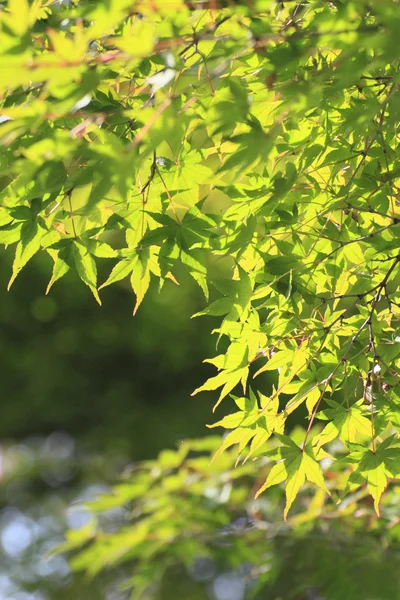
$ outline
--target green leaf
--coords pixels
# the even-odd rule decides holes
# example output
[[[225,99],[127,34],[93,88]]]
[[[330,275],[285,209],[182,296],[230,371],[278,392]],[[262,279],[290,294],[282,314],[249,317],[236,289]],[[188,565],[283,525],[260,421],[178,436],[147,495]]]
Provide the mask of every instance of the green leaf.
[[[211,303],[207,308],[193,315],[192,318],[200,316],[207,315],[219,316],[228,314],[231,310],[233,305],[233,300],[230,298],[220,298]]]
[[[136,303],[133,312],[134,316],[135,315],[145,295],[148,290],[150,283],[150,272],[149,268],[138,259],[135,264],[130,280],[132,288],[136,296]]]
[[[246,382],[249,370],[248,366],[238,368],[232,371],[226,370],[223,371],[214,377],[210,378],[201,386],[192,392],[192,396],[202,391],[206,391],[215,390],[222,386],[222,390],[218,399],[218,400],[213,409],[214,412],[218,406],[225,397],[234,389],[237,384],[242,383],[242,387],[245,388],[245,382]]]
[[[20,240],[21,236],[21,232],[23,225],[21,222],[16,222],[8,225],[0,229],[0,243],[7,245],[14,243]]]
[[[75,263],[79,276],[92,292],[97,302],[101,305],[101,301],[97,289],[97,269],[95,261],[88,251],[87,247],[82,242],[76,241],[74,244],[74,255]]]
[[[319,447],[333,440],[338,436],[345,443],[353,443],[359,440],[359,436],[371,437],[372,431],[371,419],[366,416],[364,401],[360,400],[349,408],[340,405],[333,401],[330,402],[334,408],[324,410],[316,415],[320,418],[327,418],[332,419],[317,438]]]
[[[123,279],[131,274],[138,260],[137,255],[132,255],[132,257],[128,257],[123,259],[115,265],[110,274],[108,278],[99,288],[99,290],[114,283]]]
[[[182,263],[186,265],[189,271],[193,278],[199,285],[203,292],[207,301],[209,294],[208,290],[207,277],[207,270],[205,262],[204,257],[200,251],[191,250],[190,252],[181,251],[181,257]]]
[[[286,491],[286,504],[284,512],[285,521],[291,506],[299,491],[306,479],[319,487],[329,494],[324,482],[324,479],[320,465],[316,459],[312,448],[309,443],[304,449],[295,446],[290,439],[289,444],[282,447],[282,462],[277,463],[271,470],[266,481],[257,492],[256,497],[258,496],[271,486],[281,483],[287,480],[285,491]],[[284,436],[279,437],[285,442]]]
[[[52,275],[48,285],[46,289],[46,294],[48,294],[50,290],[54,283],[65,275],[69,271],[70,267],[69,260],[70,252],[70,248],[65,248],[59,251],[49,251],[53,258],[54,262]]]
[[[19,273],[32,257],[37,253],[40,248],[41,243],[41,239],[45,233],[45,231],[35,220],[31,221],[31,220],[24,223],[21,229],[21,236],[20,241],[17,246],[12,269],[12,275],[9,281],[7,289],[9,290]]]

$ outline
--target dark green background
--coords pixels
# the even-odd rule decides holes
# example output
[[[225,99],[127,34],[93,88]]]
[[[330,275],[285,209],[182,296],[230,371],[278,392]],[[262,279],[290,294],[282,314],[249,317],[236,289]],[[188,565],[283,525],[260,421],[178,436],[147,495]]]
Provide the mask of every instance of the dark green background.
[[[132,316],[134,297],[127,281],[102,290],[103,307],[99,307],[87,287],[80,282],[75,274],[69,274],[55,285],[48,296],[44,294],[51,269],[51,261],[38,255],[22,272],[8,293],[6,287],[10,273],[13,248],[2,253],[0,265],[0,360],[2,365],[0,419],[0,439],[19,439],[34,434],[48,434],[56,430],[68,431],[83,445],[103,452],[122,453],[136,459],[153,456],[163,447],[174,445],[180,436],[197,436],[207,432],[205,424],[210,421],[214,395],[204,394],[191,398],[190,393],[215,371],[214,367],[201,364],[203,359],[214,355],[216,338],[209,335],[214,324],[211,318],[190,319],[191,315],[206,305],[200,290],[183,272],[179,278],[182,284],[178,287],[168,279],[160,295],[154,284],[136,316]],[[104,280],[113,265],[113,261],[103,261],[99,279]]]

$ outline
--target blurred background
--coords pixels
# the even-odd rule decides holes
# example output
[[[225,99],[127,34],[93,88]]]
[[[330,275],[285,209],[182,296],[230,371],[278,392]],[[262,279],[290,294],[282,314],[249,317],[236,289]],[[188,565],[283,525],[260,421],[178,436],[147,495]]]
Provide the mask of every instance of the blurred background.
[[[128,280],[104,290],[102,308],[97,305],[87,287],[73,274],[66,277],[46,297],[44,293],[52,264],[40,255],[31,262],[7,293],[6,288],[15,249],[9,248],[0,258],[0,359],[2,366],[0,420],[0,599],[41,600],[55,598],[111,598],[111,592],[71,575],[64,557],[47,558],[48,551],[60,542],[65,527],[80,528],[87,520],[87,515],[73,508],[75,504],[108,489],[127,465],[142,459],[155,457],[161,449],[176,446],[180,439],[205,435],[207,431],[205,424],[211,419],[212,395],[203,394],[192,399],[189,394],[215,369],[201,361],[215,353],[215,342],[210,335],[213,321],[189,318],[205,304],[200,289],[183,274],[180,287],[168,280],[160,294],[154,285],[134,318],[134,299]],[[105,280],[112,267],[112,261],[105,260],[99,280]]]
[[[191,315],[205,306],[200,289],[183,273],[178,275],[179,287],[168,280],[160,294],[153,286],[135,317],[131,316],[134,303],[128,280],[102,290],[103,307],[98,306],[88,290],[72,272],[56,284],[48,297],[44,293],[52,265],[38,254],[22,272],[8,293],[6,289],[13,258],[13,247],[0,254],[0,359],[1,363],[0,446],[0,600],[126,600],[130,593],[119,588],[128,571],[118,567],[94,580],[71,572],[65,556],[50,553],[63,539],[65,528],[81,529],[91,518],[81,503],[109,490],[123,471],[141,460],[156,457],[160,450],[174,447],[183,439],[208,435],[206,424],[215,420],[211,411],[216,396],[212,393],[190,397],[191,392],[214,372],[214,368],[201,361],[215,355],[216,336],[209,335],[219,321],[211,318],[190,319]],[[378,537],[355,530],[352,538],[339,531],[333,538],[324,526],[319,532],[296,540],[287,532],[262,545],[265,571],[274,571],[270,586],[256,598],[276,600],[379,600],[400,598],[398,567],[400,554],[396,548],[384,548]],[[244,600],[252,592],[251,566],[244,561],[237,564],[228,544],[223,547],[223,559],[218,563],[200,556],[189,570],[178,565],[168,570],[160,588],[148,598],[160,600]],[[231,524],[246,553],[248,522],[242,516]],[[104,260],[98,281],[104,281],[112,267],[112,261]],[[218,409],[219,419],[229,407],[229,401]],[[282,521],[282,506],[275,517]],[[110,515],[114,523],[121,515]]]

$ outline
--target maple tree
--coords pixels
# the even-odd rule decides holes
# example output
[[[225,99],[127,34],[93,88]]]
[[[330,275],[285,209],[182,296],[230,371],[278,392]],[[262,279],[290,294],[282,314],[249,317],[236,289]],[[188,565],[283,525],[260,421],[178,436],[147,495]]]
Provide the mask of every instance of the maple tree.
[[[270,469],[256,491],[260,495],[273,485],[284,484],[286,495],[285,519],[303,485],[321,488],[328,504],[366,486],[377,510],[387,484],[395,484],[400,472],[398,431],[400,410],[398,382],[400,361],[399,224],[398,116],[400,108],[397,33],[400,12],[396,0],[282,2],[259,0],[238,3],[111,0],[107,2],[77,1],[65,4],[41,0],[11,0],[1,14],[1,174],[0,243],[17,244],[9,288],[25,265],[39,252],[48,253],[54,264],[47,291],[72,268],[99,302],[102,289],[129,276],[137,311],[152,281],[177,280],[178,268],[184,267],[204,292],[204,309],[194,317],[219,316],[217,355],[207,360],[218,372],[193,393],[218,390],[215,407],[230,401],[234,412],[211,425],[230,430],[217,451],[216,462],[233,445],[236,458],[255,469],[263,456],[269,456]],[[286,421],[292,413],[307,411],[303,436],[294,440]],[[108,278],[99,285],[96,265],[101,260],[113,260]],[[270,371],[270,383],[256,390],[258,375]],[[326,477],[327,467],[341,475]]]

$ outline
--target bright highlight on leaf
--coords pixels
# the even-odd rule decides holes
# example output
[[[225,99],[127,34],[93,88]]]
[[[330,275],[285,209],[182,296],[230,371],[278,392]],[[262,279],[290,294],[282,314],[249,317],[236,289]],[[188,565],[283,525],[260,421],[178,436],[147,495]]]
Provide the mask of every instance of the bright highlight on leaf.
[[[302,485],[307,481],[311,482],[319,487],[329,494],[329,490],[326,488],[322,471],[311,445],[309,444],[303,448],[296,446],[290,439],[285,436],[279,436],[282,441],[281,456],[281,461],[274,465],[271,470],[266,481],[257,492],[256,497],[257,497],[270,487],[286,481],[286,504],[284,512],[285,521],[289,511]]]

